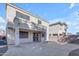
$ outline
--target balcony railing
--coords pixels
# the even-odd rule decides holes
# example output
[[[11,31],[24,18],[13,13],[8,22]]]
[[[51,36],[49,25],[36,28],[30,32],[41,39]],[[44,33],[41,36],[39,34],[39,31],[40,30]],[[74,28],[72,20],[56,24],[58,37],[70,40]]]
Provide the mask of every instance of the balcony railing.
[[[46,27],[41,25],[36,24],[31,22],[26,22],[28,23],[20,23],[19,26],[21,28],[33,30],[41,31],[45,31],[46,29]]]

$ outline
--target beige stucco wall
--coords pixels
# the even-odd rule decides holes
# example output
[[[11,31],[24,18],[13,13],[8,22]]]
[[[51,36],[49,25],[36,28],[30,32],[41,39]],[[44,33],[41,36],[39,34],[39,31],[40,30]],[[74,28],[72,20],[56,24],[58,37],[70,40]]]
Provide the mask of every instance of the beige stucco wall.
[[[15,37],[14,30],[8,29],[7,29],[7,40],[8,44],[14,44],[15,42]]]
[[[15,9],[12,7],[8,5],[7,4],[6,14],[7,18],[6,16],[8,22],[13,23],[13,20],[16,14]]]
[[[61,27],[58,23],[57,25],[50,26],[49,28],[49,32],[50,34],[54,33],[52,34],[58,33],[63,34],[61,33],[65,32],[65,30],[66,26],[62,25]]]
[[[45,21],[42,21],[42,25],[48,27],[49,27],[49,23]]]
[[[7,18],[8,22],[12,22],[13,24],[13,20],[16,15],[16,11],[17,11],[23,14],[30,16],[30,18],[29,22],[33,22],[37,24],[38,24],[38,20],[41,20],[42,23],[41,25],[46,26],[46,27],[49,26],[49,23],[40,19],[41,18],[38,18],[34,16],[27,12],[26,13],[22,11],[17,8],[14,8],[8,5],[7,6]]]
[[[14,30],[8,29],[7,32],[7,38],[8,44],[15,44],[15,34]],[[20,43],[21,43],[33,42],[33,32],[30,32],[29,30],[28,34],[28,38],[19,38]],[[16,35],[18,35],[17,33]]]
[[[15,11],[15,9],[8,5],[6,7],[6,13],[7,25],[7,40],[8,44],[14,44],[15,42],[15,37],[14,30],[8,29],[8,25],[9,27],[12,26],[14,24],[13,21],[14,18],[16,14]]]
[[[50,34],[55,33],[59,33],[60,27],[60,25],[55,25],[53,26],[49,26],[49,33],[52,33]]]
[[[51,34],[51,36],[49,36],[49,41],[53,41],[58,42],[59,39],[60,41],[63,36],[62,34],[60,37],[60,34],[66,33],[65,28],[66,30],[66,26],[64,25],[60,26],[62,25],[58,24],[57,25],[49,26],[49,34]],[[53,34],[58,34],[58,36],[53,36]]]
[[[7,22],[7,23],[11,23],[9,24],[7,24],[7,36],[8,44],[14,44],[15,42],[15,32],[13,30],[9,30],[8,27],[11,26],[12,23],[14,26],[14,19],[16,15],[16,11],[17,11],[23,14],[30,16],[30,20],[27,22],[33,22],[37,24],[38,24],[38,20],[41,20],[42,22],[42,24],[40,25],[46,26],[48,28],[49,27],[49,23],[38,18],[32,15],[27,12],[25,12],[19,9],[20,8],[15,8],[8,4],[7,5],[6,12],[7,18],[6,16]],[[20,43],[27,42],[32,42],[33,40],[33,32],[29,32],[29,38],[21,39],[20,38]],[[47,38],[43,37],[45,38],[41,38],[41,40],[45,40]],[[17,34],[16,33],[16,35],[17,35]]]

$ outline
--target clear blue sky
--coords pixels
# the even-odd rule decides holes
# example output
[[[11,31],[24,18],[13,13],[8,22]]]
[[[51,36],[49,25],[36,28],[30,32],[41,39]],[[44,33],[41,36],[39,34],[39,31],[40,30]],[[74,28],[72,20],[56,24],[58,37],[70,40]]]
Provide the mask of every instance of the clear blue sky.
[[[65,22],[68,24],[68,32],[75,33],[79,31],[79,26],[78,28],[79,24],[79,18],[78,14],[79,8],[79,4],[63,3],[56,3],[58,4],[54,3],[49,4],[51,3],[36,3],[38,4],[34,3],[29,3],[23,4],[25,3],[21,4],[16,4],[17,6],[32,13],[32,14],[40,16],[40,17],[49,22],[52,23],[60,21]],[[4,20],[5,18],[5,4],[0,4],[0,18],[1,16]],[[0,21],[1,23],[1,18]]]

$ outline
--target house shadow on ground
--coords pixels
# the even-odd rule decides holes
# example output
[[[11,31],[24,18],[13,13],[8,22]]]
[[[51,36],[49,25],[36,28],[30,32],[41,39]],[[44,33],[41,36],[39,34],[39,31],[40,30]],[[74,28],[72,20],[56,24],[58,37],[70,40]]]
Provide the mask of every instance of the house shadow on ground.
[[[79,56],[79,49],[75,49],[75,50],[70,51],[68,55],[69,56]],[[76,40],[74,40],[67,43],[71,44],[75,44],[79,45],[79,39],[78,39]]]
[[[76,50],[71,50],[73,51],[69,52],[68,56],[79,56],[79,49],[74,49]]]

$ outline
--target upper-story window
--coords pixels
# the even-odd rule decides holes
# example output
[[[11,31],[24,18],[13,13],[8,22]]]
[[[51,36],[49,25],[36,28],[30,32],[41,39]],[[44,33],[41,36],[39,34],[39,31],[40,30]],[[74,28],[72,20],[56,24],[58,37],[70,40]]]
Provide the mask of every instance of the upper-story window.
[[[30,17],[27,15],[25,15],[19,12],[16,12],[16,17],[18,17],[28,20],[30,20]]]
[[[42,23],[39,19],[38,22],[38,24],[41,24]]]
[[[58,36],[58,34],[53,34],[53,36]]]

